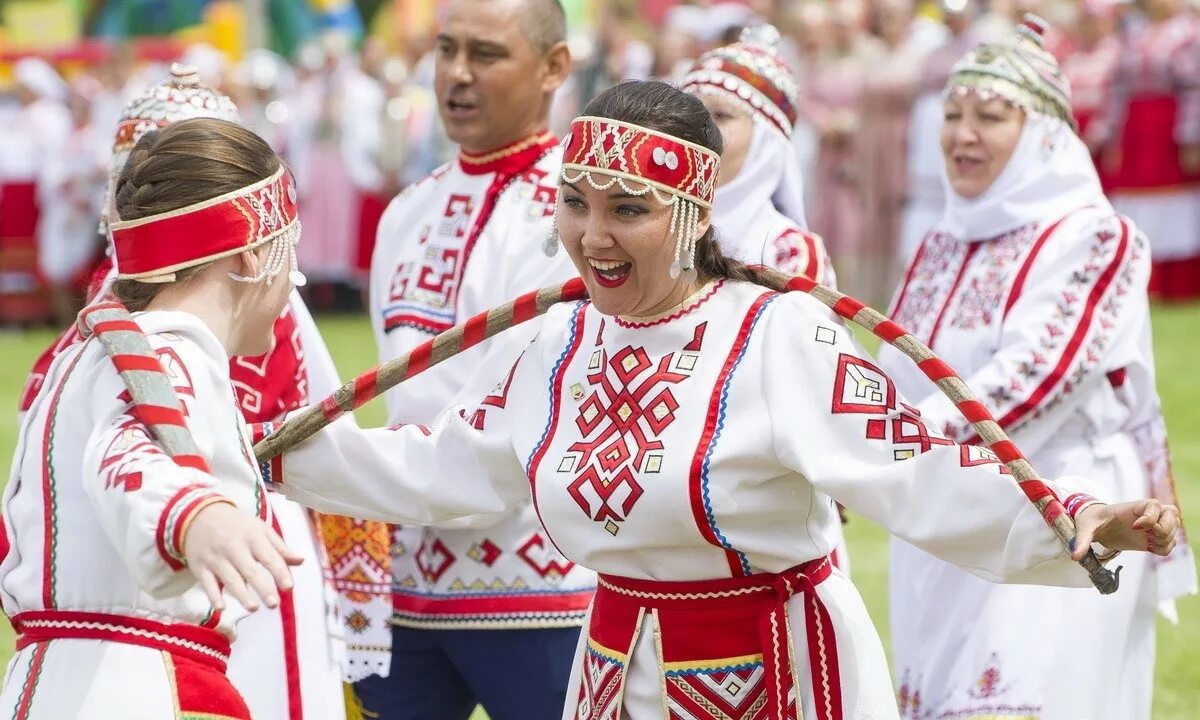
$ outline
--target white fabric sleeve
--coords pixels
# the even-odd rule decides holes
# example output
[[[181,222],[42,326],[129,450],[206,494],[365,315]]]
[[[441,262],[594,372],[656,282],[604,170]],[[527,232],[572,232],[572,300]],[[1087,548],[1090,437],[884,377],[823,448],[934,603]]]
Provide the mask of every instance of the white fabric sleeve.
[[[1024,453],[1033,454],[1087,400],[1097,385],[1106,381],[1106,372],[1117,370],[1132,359],[1126,353],[1135,346],[1146,311],[1145,289],[1149,268],[1146,243],[1131,225],[1114,215],[1102,216],[1086,211],[1068,219],[1051,236],[1028,269],[1028,274],[1012,288],[1005,304],[1000,336],[990,362],[962,378],[1008,434],[1020,433]],[[957,441],[972,443],[979,440],[971,425],[942,393],[933,393],[919,405],[923,413],[946,423],[938,428]]]
[[[761,335],[765,397],[778,457],[784,465],[804,476],[818,490],[882,526],[901,539],[990,581],[1088,586],[1087,574],[1072,562],[1035,507],[989,451],[953,444],[928,427],[853,339],[848,329],[814,298],[792,292],[774,302]],[[1046,483],[1061,499],[1072,495],[1064,483]]]
[[[105,532],[145,592],[158,599],[180,595],[196,582],[192,574],[184,571],[183,540],[189,523],[200,510],[215,502],[231,502],[219,493],[217,479],[207,472],[177,464],[153,441],[149,429],[132,414],[126,386],[114,367],[105,359],[94,374],[90,405],[93,430],[86,443],[82,471],[86,493]],[[170,342],[168,356],[160,349],[169,344],[156,335],[149,338],[159,352],[161,361],[180,365],[170,375],[183,405],[188,427],[205,462],[211,465],[222,398],[232,404],[227,377],[223,377],[214,362],[189,342]]]
[[[432,427],[410,424],[378,429],[360,429],[348,414],[271,463],[269,480],[292,500],[323,512],[399,524],[430,525],[466,516],[501,513],[529,499],[529,483],[511,442],[512,429],[522,409],[541,407],[548,401],[538,359],[532,350],[524,354],[511,369],[510,396],[521,401],[487,408],[485,423],[480,415],[458,407],[447,410]]]

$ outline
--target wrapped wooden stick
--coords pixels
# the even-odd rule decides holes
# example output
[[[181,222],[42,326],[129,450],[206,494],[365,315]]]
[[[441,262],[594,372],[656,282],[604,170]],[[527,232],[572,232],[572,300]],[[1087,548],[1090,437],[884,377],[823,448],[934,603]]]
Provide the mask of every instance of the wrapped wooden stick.
[[[131,396],[131,414],[146,425],[157,444],[178,464],[210,472],[208,463],[202,456],[186,424],[182,404],[148,339],[126,308],[119,302],[106,302],[83,309],[78,322],[85,336],[94,334],[116,367]]]
[[[523,295],[508,303],[475,316],[463,323],[443,332],[404,355],[368,370],[340,388],[322,402],[291,418],[273,433],[260,441],[254,448],[258,462],[266,462],[319,431],[345,413],[352,411],[407,379],[509,328],[541,315],[556,303],[586,298],[586,289],[581,279],[576,278],[561,284]]]

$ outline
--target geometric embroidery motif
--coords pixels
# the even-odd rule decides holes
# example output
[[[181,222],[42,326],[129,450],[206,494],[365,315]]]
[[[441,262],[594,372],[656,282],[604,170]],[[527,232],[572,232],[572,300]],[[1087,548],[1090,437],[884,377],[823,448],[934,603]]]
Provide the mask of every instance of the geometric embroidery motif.
[[[620,711],[620,692],[624,677],[625,669],[624,663],[593,650],[590,644],[584,651],[579,696],[577,700],[575,716],[576,720],[618,720]]]
[[[703,332],[699,326],[687,349],[695,352],[672,352],[653,363],[643,348],[626,346],[610,358],[605,350],[598,347],[589,360],[587,382],[590,392],[579,406],[575,421],[582,438],[570,446],[558,466],[559,471],[578,473],[567,489],[580,508],[594,521],[601,523],[614,537],[644,492],[638,481],[639,475],[659,473],[663,460],[663,443],[657,439],[674,422],[679,405],[672,387],[688,378],[695,366]]]
[[[765,672],[761,661],[733,668],[709,670],[668,671],[665,678],[666,698],[670,720],[766,720],[768,715]]]
[[[860,414],[885,414],[895,408],[896,400],[896,391],[891,381],[880,369],[864,359],[843,352],[838,359],[831,410],[835,414],[855,413]]]

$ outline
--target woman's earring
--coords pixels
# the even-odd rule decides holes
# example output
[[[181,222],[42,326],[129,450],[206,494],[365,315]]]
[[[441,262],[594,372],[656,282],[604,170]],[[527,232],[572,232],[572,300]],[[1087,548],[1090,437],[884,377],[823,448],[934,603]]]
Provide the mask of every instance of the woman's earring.
[[[551,232],[544,240],[542,244],[542,250],[546,257],[553,257],[557,254],[560,244],[560,238],[557,226],[557,222],[555,222]]]

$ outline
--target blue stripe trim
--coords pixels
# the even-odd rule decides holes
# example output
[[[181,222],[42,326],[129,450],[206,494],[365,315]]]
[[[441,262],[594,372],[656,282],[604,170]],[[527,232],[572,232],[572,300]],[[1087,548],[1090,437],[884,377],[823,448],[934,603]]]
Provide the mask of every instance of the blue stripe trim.
[[[260,474],[264,482],[268,484],[273,484],[270,460],[259,463]],[[275,430],[274,423],[268,422],[262,423],[263,439],[271,435]]]
[[[383,315],[386,319],[393,315],[400,314],[408,314],[420,316],[426,316],[452,323],[454,322],[456,314],[454,310],[437,311],[426,306],[409,303],[400,302],[384,307],[382,311]]]
[[[621,668],[625,668],[625,664],[619,659],[597,650],[589,644],[586,644],[586,651],[593,656],[601,659],[606,662]]]
[[[748,575],[753,574],[746,555],[735,548],[717,526],[710,499],[708,476],[711,458],[722,432],[726,416],[729,389],[733,378],[749,346],[754,329],[769,305],[780,296],[776,293],[760,305],[750,326],[746,339],[722,385],[717,423],[713,436],[706,450],[701,471],[701,479],[702,497],[709,526],[724,548],[736,554],[743,570]]]
[[[574,310],[572,310],[567,342],[555,363],[550,374],[548,385],[548,392],[550,399],[550,411],[547,415],[547,422],[541,437],[531,450],[525,466],[527,476],[531,474],[533,460],[546,442],[551,430],[551,426],[555,414],[554,410],[558,405],[558,398],[555,393],[556,380],[560,369],[581,331],[580,322],[585,301],[576,301]]]

